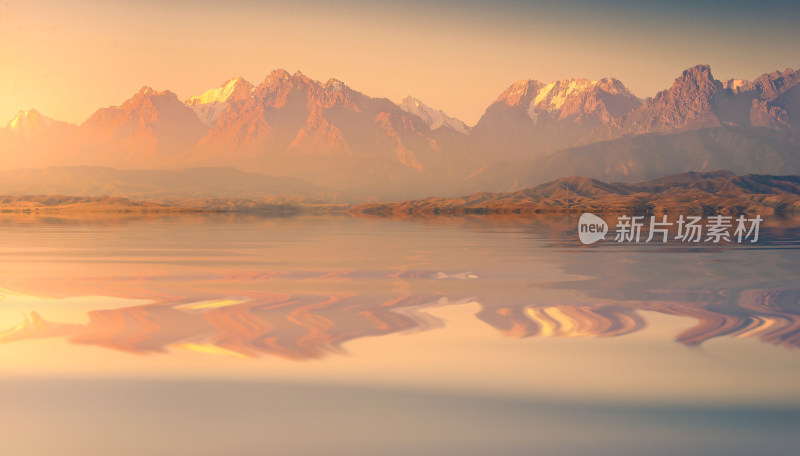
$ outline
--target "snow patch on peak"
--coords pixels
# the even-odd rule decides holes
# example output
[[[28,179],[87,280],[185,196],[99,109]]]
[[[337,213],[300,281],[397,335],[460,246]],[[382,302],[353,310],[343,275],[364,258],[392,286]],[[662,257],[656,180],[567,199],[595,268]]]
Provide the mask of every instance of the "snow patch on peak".
[[[749,81],[742,79],[731,79],[722,82],[724,88],[729,90],[735,94],[752,89],[753,84]]]
[[[566,86],[566,87],[559,91],[557,95],[550,100],[550,107],[556,110],[561,108],[566,100],[571,94],[577,90],[583,91],[588,87],[590,83],[585,80],[570,80]]]
[[[556,82],[551,82],[546,85],[540,89],[533,101],[532,105],[537,106],[542,103],[556,85]]]
[[[568,79],[547,84],[551,89],[546,93],[536,97],[538,101],[533,104],[538,107],[546,101],[547,103],[544,108],[552,111],[556,111],[562,108],[567,98],[576,92],[584,92],[593,88],[597,85],[597,81],[589,81],[585,79]]]
[[[536,125],[543,116],[557,118],[567,115],[575,115],[587,109],[593,111],[598,103],[610,103],[606,101],[596,101],[600,98],[611,96],[618,98],[630,98],[632,104],[638,99],[619,81],[612,78],[604,78],[597,80],[590,80],[582,78],[570,78],[551,82],[540,87],[535,95],[527,106],[527,114]]]
[[[446,126],[458,132],[465,134],[469,132],[469,127],[463,122],[458,119],[449,116],[440,109],[437,110],[426,105],[418,99],[407,95],[398,106],[404,111],[416,116],[421,119],[433,130]]]
[[[551,82],[542,87],[530,104],[528,110],[528,114],[535,122],[538,117],[537,111],[559,112],[570,97],[578,95],[595,90],[599,90],[608,91],[605,86],[609,85],[607,80],[598,80],[590,81],[586,79],[577,79],[572,78],[564,80]]]
[[[735,89],[742,87],[745,83],[745,81],[741,79],[734,79],[730,81],[729,86],[730,88]]]

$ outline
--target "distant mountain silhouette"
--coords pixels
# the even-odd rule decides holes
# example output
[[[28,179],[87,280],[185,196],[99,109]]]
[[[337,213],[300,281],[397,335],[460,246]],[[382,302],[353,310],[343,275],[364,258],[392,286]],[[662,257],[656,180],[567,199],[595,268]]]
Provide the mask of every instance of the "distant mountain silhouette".
[[[690,171],[700,172],[718,169],[728,169],[738,174],[754,173],[763,174],[800,174],[800,142],[794,140],[790,131],[777,131],[761,128],[724,126],[695,130],[684,130],[668,134],[657,133],[624,137],[567,149],[528,161],[516,162],[497,162],[486,165],[462,181],[447,189],[447,194],[462,194],[477,191],[513,191],[550,181],[556,176],[579,175],[607,181],[633,182]]]

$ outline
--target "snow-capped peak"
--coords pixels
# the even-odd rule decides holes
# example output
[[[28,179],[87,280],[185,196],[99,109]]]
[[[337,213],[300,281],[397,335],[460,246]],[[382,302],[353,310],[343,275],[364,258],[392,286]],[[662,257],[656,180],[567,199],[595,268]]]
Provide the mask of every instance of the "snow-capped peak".
[[[189,106],[193,106],[218,102],[227,102],[232,98],[237,90],[253,92],[254,86],[242,78],[240,77],[228,80],[221,86],[217,88],[209,90],[200,95],[189,98],[185,103]]]
[[[16,116],[7,124],[7,128],[11,130],[20,132],[25,131],[32,131],[45,129],[53,125],[54,121],[47,117],[42,115],[34,109],[31,109],[26,111],[22,110],[18,112]]]
[[[449,116],[441,110],[437,110],[426,105],[419,100],[410,96],[406,96],[399,105],[401,109],[420,118],[433,130],[446,126],[458,132],[466,134],[470,130],[465,123],[455,118]]]
[[[186,100],[185,104],[193,110],[201,121],[206,124],[212,126],[216,124],[220,113],[225,110],[230,102],[240,100],[249,96],[256,89],[252,84],[240,77],[227,81],[217,88],[209,90],[198,96],[192,97]]]

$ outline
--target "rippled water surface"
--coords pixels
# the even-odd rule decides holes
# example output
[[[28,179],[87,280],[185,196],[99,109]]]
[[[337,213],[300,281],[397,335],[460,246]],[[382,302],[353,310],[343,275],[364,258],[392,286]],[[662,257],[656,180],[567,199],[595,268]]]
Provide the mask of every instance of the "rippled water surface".
[[[0,220],[0,449],[8,455],[271,454],[456,454],[460,455],[595,454],[793,454],[800,442],[796,429],[800,419],[800,221],[769,219],[756,245],[639,245],[604,242],[585,247],[577,241],[576,218],[549,216],[522,219],[473,217],[397,220],[340,216],[275,218],[208,216],[153,218],[56,218],[5,216]]]

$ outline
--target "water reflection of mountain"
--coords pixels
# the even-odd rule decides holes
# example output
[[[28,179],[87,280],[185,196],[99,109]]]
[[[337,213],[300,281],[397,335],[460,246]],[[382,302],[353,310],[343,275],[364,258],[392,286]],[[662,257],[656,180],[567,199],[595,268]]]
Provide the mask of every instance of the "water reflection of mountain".
[[[776,289],[772,290],[747,290],[734,299],[735,304],[714,302],[702,305],[696,302],[656,300],[646,301],[611,301],[580,305],[485,307],[477,317],[513,337],[541,336],[554,337],[611,337],[633,333],[646,327],[646,320],[640,312],[648,311],[695,319],[696,325],[675,336],[678,342],[688,345],[698,345],[718,337],[757,337],[763,342],[795,348],[800,346],[800,289]]]
[[[697,325],[675,336],[678,343],[697,345],[717,337],[756,337],[769,344],[800,348],[800,289],[795,287],[714,291],[617,289],[562,290],[554,286],[549,288],[499,291],[498,287],[474,288],[475,294],[458,296],[439,293],[364,292],[308,293],[248,293],[247,297],[207,296],[201,299],[160,300],[152,304],[88,312],[88,323],[82,325],[51,322],[34,312],[16,327],[0,334],[0,342],[5,343],[27,339],[59,337],[77,344],[93,345],[135,353],[167,352],[171,347],[251,357],[269,354],[297,360],[319,358],[330,353],[342,353],[344,343],[355,339],[412,331],[423,331],[442,326],[443,322],[426,312],[437,306],[476,302],[482,306],[476,317],[510,337],[616,337],[639,331],[647,327],[647,311],[695,319]],[[394,279],[479,283],[478,275],[435,271],[415,271],[384,276]],[[304,281],[313,277],[332,279],[376,277],[375,271],[336,274],[303,272]],[[261,275],[257,280],[269,280],[268,275]],[[254,280],[253,276],[244,275],[245,280]]]
[[[102,226],[115,235],[98,235],[95,225],[55,225],[72,239],[68,245],[47,226],[23,224],[24,230],[7,230],[7,247],[0,255],[9,268],[0,285],[30,296],[22,310],[35,310],[21,324],[0,334],[0,343],[39,338],[59,338],[72,343],[99,346],[135,353],[162,353],[181,348],[246,356],[274,355],[294,359],[312,359],[343,351],[349,341],[362,338],[433,329],[445,324],[428,312],[438,306],[476,302],[481,306],[475,317],[509,337],[620,337],[645,329],[653,312],[687,318],[688,329],[675,336],[680,344],[697,345],[718,337],[747,337],[786,347],[800,347],[800,287],[798,283],[798,219],[768,219],[757,246],[618,245],[611,242],[582,247],[577,239],[575,216],[530,218],[442,217],[399,221],[359,220],[345,217],[277,219],[205,218],[191,224],[180,218],[167,221]],[[137,300],[126,308],[113,303],[86,312],[85,324],[60,324],[47,303],[63,299],[100,296]]]
[[[407,331],[424,330],[441,325],[439,321],[420,310],[437,303],[426,297],[398,297],[376,302],[375,297],[336,295],[285,295],[273,294],[245,301],[231,300],[204,301],[193,303],[165,303],[105,310],[89,311],[87,325],[63,324],[46,321],[35,311],[21,324],[0,336],[0,342],[49,337],[66,337],[73,343],[99,346],[135,353],[164,352],[171,345],[203,351],[226,352],[250,357],[267,354],[296,359],[318,358],[329,352],[340,352],[343,343],[353,339]]]

